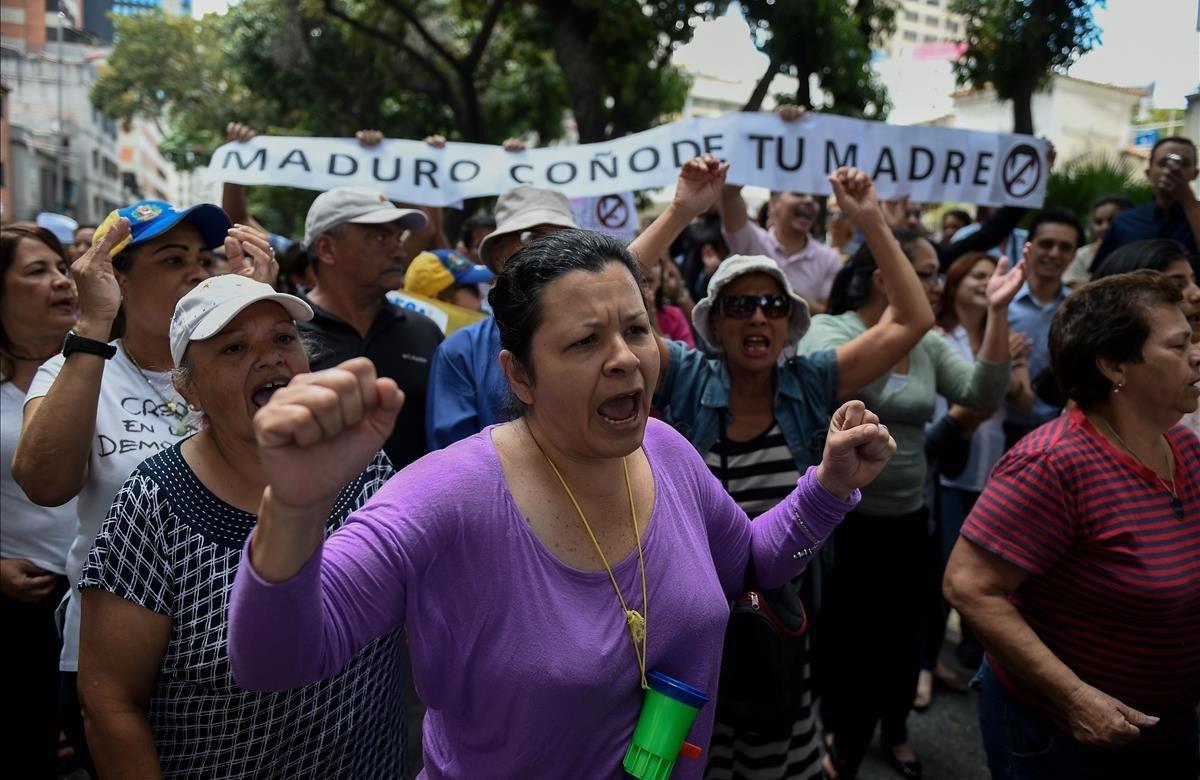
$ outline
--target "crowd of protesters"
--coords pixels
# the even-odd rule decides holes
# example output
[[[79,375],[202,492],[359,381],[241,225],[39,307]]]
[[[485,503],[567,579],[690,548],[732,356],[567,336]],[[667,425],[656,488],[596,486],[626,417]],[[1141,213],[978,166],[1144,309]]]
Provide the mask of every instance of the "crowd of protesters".
[[[245,186],[225,184],[221,205],[137,201],[97,225],[11,223],[0,228],[0,604],[10,649],[2,758],[15,777],[56,778],[66,749],[78,770],[96,778],[620,777],[648,685],[668,674],[705,698],[673,778],[855,778],[878,727],[882,753],[899,777],[922,778],[921,746],[909,738],[908,715],[975,687],[986,763],[995,778],[1200,777],[1200,211],[1195,143],[1170,136],[1149,153],[1150,203],[1111,193],[1087,213],[879,201],[867,173],[844,167],[829,175],[833,196],[774,191],[756,216],[718,158],[703,155],[682,165],[672,200],[629,244],[579,228],[564,193],[521,185],[460,222],[443,208],[394,203],[378,191],[342,186],[315,197],[295,242],[272,234],[250,214]],[[231,122],[229,140],[248,141],[255,131]],[[360,131],[360,144],[380,144],[381,132]],[[948,620],[960,641],[945,655]],[[450,315],[436,322],[411,301]]]

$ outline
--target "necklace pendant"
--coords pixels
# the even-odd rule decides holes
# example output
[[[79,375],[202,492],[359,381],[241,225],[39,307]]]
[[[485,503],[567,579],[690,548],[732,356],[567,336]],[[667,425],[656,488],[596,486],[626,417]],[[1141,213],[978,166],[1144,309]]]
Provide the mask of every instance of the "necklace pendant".
[[[627,623],[635,648],[641,648],[645,639],[646,631],[646,621],[644,616],[640,612],[630,609],[626,611]]]

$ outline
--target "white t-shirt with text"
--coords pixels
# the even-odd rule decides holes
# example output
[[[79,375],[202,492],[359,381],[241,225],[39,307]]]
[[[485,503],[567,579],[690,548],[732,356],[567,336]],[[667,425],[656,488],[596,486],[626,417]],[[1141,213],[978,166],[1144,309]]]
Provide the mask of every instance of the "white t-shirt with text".
[[[186,404],[173,388],[168,372],[141,372],[122,348],[105,364],[88,462],[87,479],[78,497],[76,529],[67,559],[67,574],[71,587],[66,605],[60,671],[77,671],[80,609],[77,586],[90,549],[117,493],[135,468],[144,460],[195,432],[198,427],[182,425],[187,409]],[[60,354],[41,366],[30,387],[26,401],[46,396],[65,361]]]

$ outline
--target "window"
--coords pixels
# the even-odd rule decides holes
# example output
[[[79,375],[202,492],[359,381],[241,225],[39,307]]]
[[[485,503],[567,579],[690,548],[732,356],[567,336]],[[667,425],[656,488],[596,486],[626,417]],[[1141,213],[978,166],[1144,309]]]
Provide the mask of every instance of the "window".
[[[903,39],[909,41],[916,41],[918,37],[916,32],[909,30],[903,32]]]
[[[914,11],[907,11],[907,10],[903,13],[906,21],[914,22],[918,21],[919,17],[918,13]]]
[[[926,15],[925,20],[926,24],[934,27],[938,27],[941,21],[939,17],[930,15]]]
[[[936,7],[940,7],[940,0],[926,0],[926,4],[930,6]]]
[[[924,35],[924,43],[934,43],[938,42],[937,36],[933,35]]]
[[[946,20],[946,26],[947,30],[953,32],[957,32],[959,27],[958,22],[951,20]]]
[[[99,170],[100,166],[99,152],[93,148],[91,155],[92,159],[92,170],[94,171]]]

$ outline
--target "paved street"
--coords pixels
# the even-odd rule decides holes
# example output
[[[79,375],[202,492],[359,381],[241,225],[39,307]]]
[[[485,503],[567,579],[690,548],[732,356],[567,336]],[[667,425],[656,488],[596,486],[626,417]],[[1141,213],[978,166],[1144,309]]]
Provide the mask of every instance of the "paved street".
[[[922,761],[925,780],[987,780],[988,776],[977,721],[977,693],[959,694],[938,689],[931,707],[923,713],[912,713],[909,718],[910,743]],[[859,774],[860,780],[896,780],[901,776],[885,762],[876,738]]]
[[[936,686],[932,705],[923,713],[911,712],[908,721],[910,743],[923,764],[924,780],[985,780],[989,778],[978,725],[978,694],[974,691],[959,693]],[[883,757],[876,734],[871,750],[859,773],[860,780],[897,780],[901,776],[888,765]],[[959,641],[958,616],[952,613],[948,624],[946,642],[942,651],[942,662],[957,670],[966,678],[970,676],[956,663],[953,648]]]

